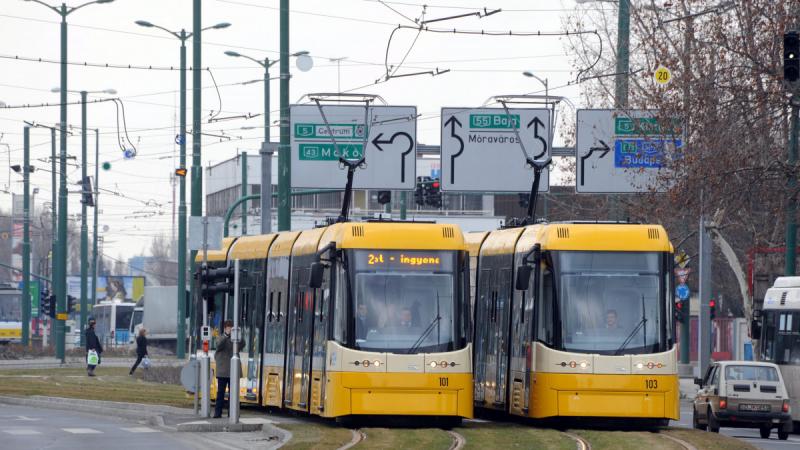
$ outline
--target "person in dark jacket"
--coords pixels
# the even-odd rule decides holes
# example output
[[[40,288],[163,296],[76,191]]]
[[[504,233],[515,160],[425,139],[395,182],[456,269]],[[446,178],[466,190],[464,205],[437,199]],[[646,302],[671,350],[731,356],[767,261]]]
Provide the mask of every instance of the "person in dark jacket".
[[[129,374],[132,376],[138,366],[142,361],[144,357],[148,356],[147,347],[146,328],[141,328],[136,339],[136,346],[137,359],[132,367]],[[147,366],[144,367],[147,368]]]
[[[100,357],[103,351],[100,341],[95,332],[95,326],[96,322],[95,319],[90,317],[88,321],[88,327],[85,332],[85,342],[87,354],[87,358],[90,350],[96,351],[98,358],[98,365],[100,362]],[[91,365],[87,364],[87,374],[91,377],[95,376],[94,372],[96,365]]]
[[[223,327],[223,334],[217,344],[214,356],[216,367],[215,373],[217,380],[217,389],[214,418],[221,418],[223,408],[225,401],[225,394],[226,390],[230,384],[230,364],[233,353],[233,344],[231,340],[231,333],[233,325],[232,321],[226,320]]]

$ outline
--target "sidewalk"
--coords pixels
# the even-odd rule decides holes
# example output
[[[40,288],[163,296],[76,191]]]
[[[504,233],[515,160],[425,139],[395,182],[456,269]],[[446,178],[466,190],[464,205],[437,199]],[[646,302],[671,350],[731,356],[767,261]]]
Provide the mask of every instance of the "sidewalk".
[[[22,397],[0,396],[0,404],[63,410],[115,417],[144,424],[171,432],[179,432],[194,433],[203,439],[210,440],[229,447],[246,449],[253,448],[253,443],[258,441],[258,448],[276,448],[291,440],[291,433],[273,426],[273,421],[263,417],[241,417],[238,424],[231,425],[227,417],[219,419],[203,419],[193,414],[191,409],[180,408],[160,405],[155,405],[39,396]]]

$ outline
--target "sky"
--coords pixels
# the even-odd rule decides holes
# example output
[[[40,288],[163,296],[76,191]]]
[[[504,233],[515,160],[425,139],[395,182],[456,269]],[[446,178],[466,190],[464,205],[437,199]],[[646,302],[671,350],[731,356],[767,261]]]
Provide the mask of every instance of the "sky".
[[[418,142],[435,145],[440,141],[440,108],[447,107],[481,106],[492,95],[542,93],[542,84],[521,74],[527,69],[548,80],[551,94],[566,96],[579,106],[579,87],[569,84],[579,70],[565,50],[564,37],[479,36],[397,30],[386,52],[390,35],[398,24],[411,25],[423,13],[422,0],[379,1],[375,0],[295,0],[290,3],[290,52],[308,51],[315,63],[310,71],[300,72],[292,61],[290,100],[296,102],[309,93],[348,91],[381,95],[389,104],[418,106]],[[115,89],[124,106],[124,123],[113,102],[88,104],[88,129],[100,129],[100,163],[111,163],[111,170],[101,170],[99,220],[105,242],[104,253],[115,258],[147,253],[153,236],[171,236],[173,219],[173,185],[170,180],[177,163],[178,71],[68,66],[68,90],[96,91]],[[226,137],[202,137],[202,158],[204,166],[232,158],[240,151],[256,153],[263,138],[263,117],[220,120],[209,123],[209,119],[260,114],[263,110],[263,69],[251,61],[224,55],[227,49],[259,59],[279,57],[279,0],[203,0],[203,27],[228,21],[230,28],[203,32],[203,82],[203,132]],[[160,30],[136,26],[135,20],[145,20],[172,30],[192,29],[192,0],[117,0],[109,4],[90,5],[69,15],[68,58],[69,62],[162,68],[179,66],[179,40]],[[59,60],[59,15],[39,4],[20,0],[0,0],[0,101],[10,106],[58,103],[59,64],[16,59]],[[430,27],[519,32],[562,32],[565,16],[585,7],[572,0],[438,0],[425,9],[425,20],[497,8],[503,11],[483,18],[468,17],[435,23]],[[21,177],[3,167],[22,163],[24,121],[53,125],[59,121],[59,107],[0,108],[0,209],[11,211],[11,192],[22,194]],[[35,127],[31,131],[31,164],[41,170],[32,173],[32,186],[38,188],[37,209],[50,202],[50,130]],[[81,125],[80,105],[70,105],[67,118],[74,134],[68,138],[68,154],[78,158],[69,162],[67,177],[72,191],[80,179]],[[384,75],[386,59],[394,66],[404,61],[397,74],[438,69],[451,71],[434,77],[428,75],[400,78],[369,86]],[[125,159],[117,138],[125,131],[138,152],[134,159]],[[279,81],[272,81],[272,121],[277,120]],[[89,136],[88,172],[93,176],[95,167],[93,131]],[[79,195],[70,194],[69,215],[80,212]],[[186,118],[191,129],[191,90]],[[79,102],[79,94],[68,94],[69,102]],[[90,94],[89,99],[113,97],[105,94]],[[279,128],[272,126],[273,141],[278,139]],[[192,60],[191,40],[187,49],[189,65]],[[278,76],[277,63],[270,74]]]

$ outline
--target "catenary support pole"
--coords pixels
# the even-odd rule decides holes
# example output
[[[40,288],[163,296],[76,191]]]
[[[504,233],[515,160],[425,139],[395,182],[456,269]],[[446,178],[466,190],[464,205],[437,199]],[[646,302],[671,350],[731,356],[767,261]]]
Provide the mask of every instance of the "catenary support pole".
[[[95,129],[96,144],[95,147],[95,162],[94,191],[93,223],[92,276],[92,281],[89,300],[90,304],[94,306],[97,295],[98,260],[98,236],[99,192],[99,168],[100,164],[99,155],[99,129]]]
[[[268,58],[264,60],[264,141],[262,145],[260,153],[261,161],[261,198],[260,202],[261,208],[261,234],[266,234],[271,233],[272,209],[272,159],[273,153],[270,144],[270,89],[269,70],[270,62]]]
[[[85,337],[83,331],[86,327],[88,315],[87,292],[88,262],[88,236],[87,213],[87,205],[84,199],[87,193],[83,190],[87,187],[85,181],[87,177],[87,137],[87,91],[81,91],[81,115],[82,119],[81,130],[81,215],[80,238],[80,346],[85,347]]]
[[[26,346],[30,344],[31,303],[30,288],[30,197],[30,126],[24,126],[24,148],[23,165],[22,170],[24,183],[23,192],[23,230],[22,253],[23,282],[22,291],[22,345]]]
[[[698,324],[698,366],[699,372],[698,376],[703,376],[710,362],[711,344],[711,325],[709,304],[711,296],[712,257],[711,240],[707,227],[705,216],[701,215],[699,227],[699,296],[700,306]]]
[[[58,244],[59,250],[57,255],[59,268],[57,281],[56,327],[56,356],[63,364],[65,361],[65,328],[67,300],[67,286],[66,282],[67,270],[67,224],[68,206],[66,172],[67,148],[67,39],[67,24],[66,20],[67,10],[66,4],[62,4],[61,13],[60,35],[61,39],[60,90],[60,166],[59,171],[60,181],[59,185],[58,238]]]
[[[57,174],[56,163],[56,128],[51,126],[51,203],[51,233],[52,237],[51,258],[50,290],[50,295],[56,295],[55,281],[59,278],[58,271],[58,259],[57,255],[58,249],[57,214],[58,205],[57,194],[57,183],[56,178]],[[56,329],[54,321],[50,320],[50,336],[51,342],[56,343]]]
[[[789,194],[786,210],[786,236],[785,275],[792,276],[796,274],[796,259],[797,235],[796,208],[797,196],[795,192],[797,187],[797,177],[795,172],[791,171],[787,187]],[[787,163],[788,167],[793,168],[797,162],[798,156],[798,133],[800,133],[800,126],[798,114],[800,114],[800,99],[797,94],[793,94],[791,98],[791,111],[790,132]]]
[[[289,45],[289,0],[280,0],[280,111],[280,144],[279,148],[278,199],[278,231],[287,231],[291,229],[291,199],[290,195],[291,185],[291,162],[289,110]]]
[[[201,0],[193,0],[193,70],[193,125],[192,132],[191,205],[191,216],[198,217],[202,215],[201,132],[201,113],[202,109],[201,96],[202,89],[201,64]],[[192,251],[190,255],[191,274],[196,272],[196,251]],[[191,283],[190,288],[190,297],[194,298],[195,283]]]
[[[187,227],[186,186],[186,177],[182,175],[179,179],[178,235],[178,256],[177,305],[178,309],[177,322],[176,359],[184,359],[186,346],[185,296],[186,286]],[[186,169],[186,56],[186,32],[183,28],[180,33],[181,46],[180,51],[180,113],[180,124],[179,145],[180,149],[179,168]]]

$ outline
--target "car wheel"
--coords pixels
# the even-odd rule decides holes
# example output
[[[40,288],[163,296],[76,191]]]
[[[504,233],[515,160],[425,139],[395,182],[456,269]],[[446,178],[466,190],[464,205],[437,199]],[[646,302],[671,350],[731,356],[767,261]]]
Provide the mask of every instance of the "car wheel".
[[[787,440],[789,436],[789,432],[788,431],[784,431],[779,429],[778,432],[778,436],[779,440]]]
[[[771,427],[763,426],[759,429],[761,438],[766,439],[768,439],[771,433]]]
[[[693,407],[693,413],[692,417],[693,425],[694,428],[699,430],[706,431],[707,427],[707,425],[703,424],[700,423],[698,417],[697,413],[696,408]]]
[[[715,433],[719,433],[720,427],[719,421],[714,415],[712,410],[709,406],[707,413],[708,431]]]

